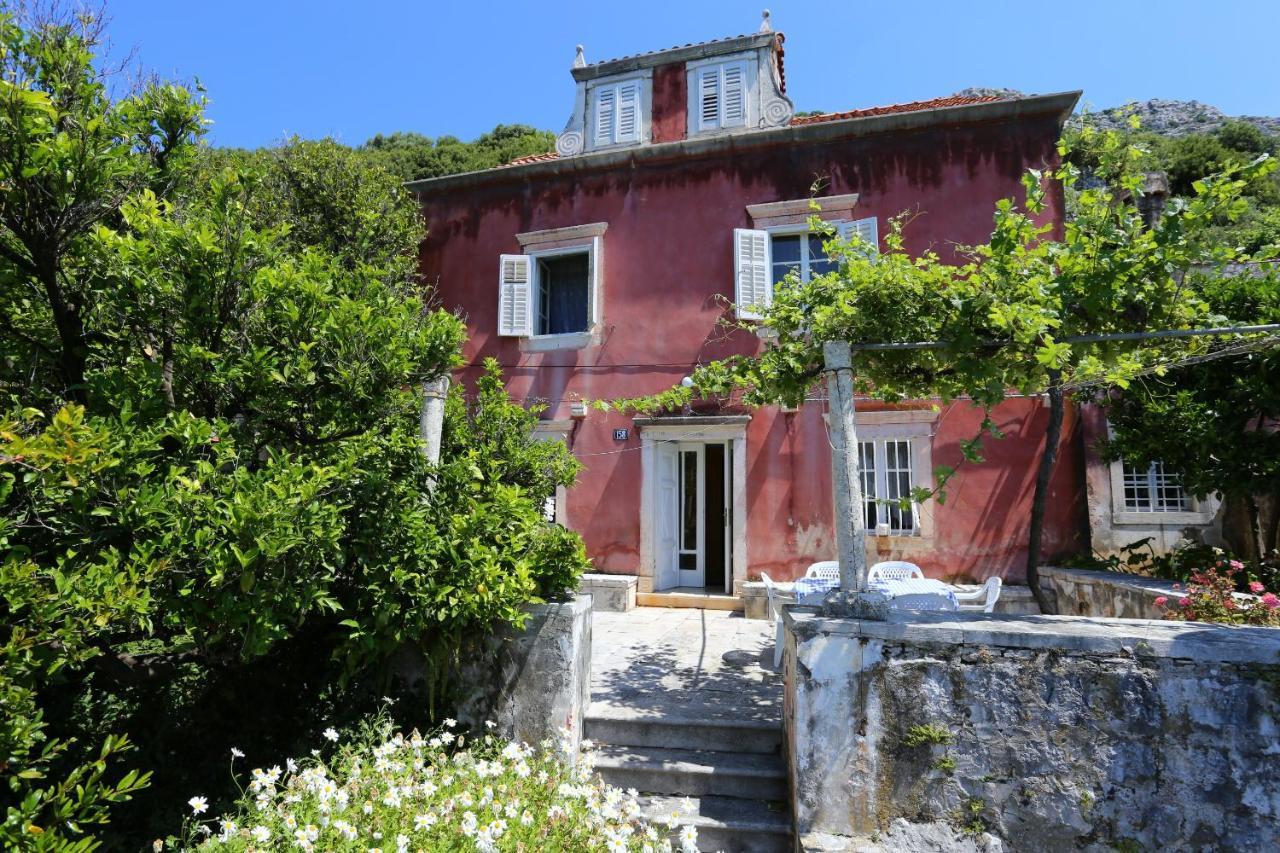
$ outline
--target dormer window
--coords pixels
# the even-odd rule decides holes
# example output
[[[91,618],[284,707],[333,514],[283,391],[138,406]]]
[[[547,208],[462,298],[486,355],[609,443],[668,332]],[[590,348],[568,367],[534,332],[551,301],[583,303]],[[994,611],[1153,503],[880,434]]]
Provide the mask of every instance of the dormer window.
[[[639,143],[644,140],[645,116],[645,81],[641,76],[597,84],[591,90],[592,119],[589,125],[592,129],[591,145],[594,149],[618,145]]]
[[[748,63],[745,59],[697,66],[692,72],[693,84],[691,90],[696,132],[703,132],[745,127],[747,123],[748,103]]]

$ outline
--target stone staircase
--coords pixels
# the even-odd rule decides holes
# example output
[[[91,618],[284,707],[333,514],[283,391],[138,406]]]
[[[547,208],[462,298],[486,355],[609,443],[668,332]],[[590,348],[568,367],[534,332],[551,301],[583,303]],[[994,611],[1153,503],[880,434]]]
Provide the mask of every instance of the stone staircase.
[[[697,826],[700,850],[732,853],[772,853],[793,850],[791,813],[787,805],[787,773],[781,757],[782,727],[776,720],[692,717],[678,712],[658,715],[597,700],[587,710],[583,733],[596,743],[596,769],[608,784],[641,792],[645,817],[662,825],[674,811],[679,824]]]

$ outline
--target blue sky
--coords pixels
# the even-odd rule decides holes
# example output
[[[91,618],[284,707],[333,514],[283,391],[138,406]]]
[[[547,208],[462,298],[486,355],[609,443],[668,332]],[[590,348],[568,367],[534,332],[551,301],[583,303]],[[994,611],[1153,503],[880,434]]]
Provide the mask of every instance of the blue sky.
[[[376,133],[402,130],[470,139],[503,121],[560,130],[571,108],[572,84],[568,71],[576,44],[583,43],[589,61],[756,30],[764,3],[648,0],[626,3],[388,0],[349,2],[279,0],[191,2],[167,0],[107,0],[114,50],[134,49],[143,66],[164,76],[200,80],[208,89],[214,144],[257,147],[293,134],[359,143]],[[829,0],[824,2],[770,2],[775,28],[786,33],[788,91],[799,109],[841,110],[945,95],[968,86],[1005,86],[1038,93],[1083,88],[1086,102],[1098,108],[1154,97],[1201,100],[1232,114],[1280,115],[1279,0],[1149,0],[1080,0],[1070,3]]]

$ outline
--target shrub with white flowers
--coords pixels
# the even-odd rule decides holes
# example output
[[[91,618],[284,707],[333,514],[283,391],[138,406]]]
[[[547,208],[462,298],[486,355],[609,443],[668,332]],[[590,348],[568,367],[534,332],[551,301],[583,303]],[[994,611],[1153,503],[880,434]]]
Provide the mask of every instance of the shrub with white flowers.
[[[664,827],[642,820],[636,792],[606,786],[593,771],[589,747],[570,764],[566,745],[545,741],[537,749],[486,734],[470,741],[451,720],[433,734],[391,734],[391,723],[380,719],[347,743],[340,743],[328,764],[314,752],[310,758],[287,760],[285,768],[254,769],[235,812],[210,819],[204,796],[190,798],[192,817],[186,828],[186,849],[240,851],[321,850],[399,853],[410,851],[599,851],[638,853],[697,849],[697,830],[690,825],[677,830],[678,815],[672,814]],[[324,733],[328,740],[339,740],[332,728]]]

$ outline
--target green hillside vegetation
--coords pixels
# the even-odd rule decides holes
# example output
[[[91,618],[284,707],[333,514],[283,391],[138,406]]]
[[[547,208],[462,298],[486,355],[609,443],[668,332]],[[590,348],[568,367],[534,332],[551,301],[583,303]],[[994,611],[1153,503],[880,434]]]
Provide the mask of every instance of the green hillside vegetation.
[[[518,157],[550,151],[554,148],[555,133],[519,124],[500,124],[470,143],[446,134],[434,139],[418,133],[402,132],[374,136],[358,149],[389,171],[407,181],[492,168],[503,165]]]
[[[1151,171],[1164,171],[1168,177],[1172,197],[1184,198],[1194,195],[1194,183],[1203,176],[1219,172],[1231,165],[1243,165],[1264,154],[1275,155],[1280,148],[1280,138],[1246,121],[1232,119],[1213,131],[1188,133],[1177,136],[1163,135],[1138,127],[1125,131],[1129,142],[1145,151],[1143,167]],[[1229,223],[1224,220],[1215,225],[1214,231],[1222,240],[1253,255],[1267,246],[1280,243],[1280,178],[1273,172],[1250,181],[1240,201],[1242,208],[1238,220]],[[1102,137],[1076,125],[1065,132],[1070,151],[1068,159],[1089,174],[1096,166]]]

